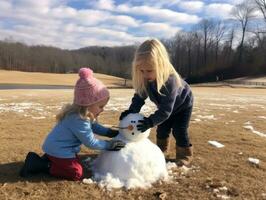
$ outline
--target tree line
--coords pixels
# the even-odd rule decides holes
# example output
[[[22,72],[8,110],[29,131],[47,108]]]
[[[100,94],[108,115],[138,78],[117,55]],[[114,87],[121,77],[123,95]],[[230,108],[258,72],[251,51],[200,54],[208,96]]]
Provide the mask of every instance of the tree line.
[[[197,82],[212,81],[242,76],[266,74],[266,0],[246,0],[235,6],[232,11],[232,19],[223,21],[212,19],[203,19],[189,31],[182,31],[177,33],[174,37],[166,39],[160,38],[167,48],[171,60],[174,66],[180,74],[190,82]],[[106,47],[94,46],[73,50],[65,50],[55,47],[38,45],[36,46],[29,46],[25,44],[8,39],[0,41],[0,69],[36,72],[65,73],[77,72],[80,67],[89,66],[96,72],[127,78],[131,78],[131,65],[137,45],[113,47]],[[255,12],[260,12],[264,20],[258,21],[255,17]]]

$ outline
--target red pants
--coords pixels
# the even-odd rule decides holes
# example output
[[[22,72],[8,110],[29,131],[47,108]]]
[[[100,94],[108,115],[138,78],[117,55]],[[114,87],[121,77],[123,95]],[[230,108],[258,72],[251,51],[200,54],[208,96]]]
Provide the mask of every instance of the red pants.
[[[83,175],[83,169],[78,157],[76,155],[76,158],[59,158],[51,156],[46,154],[51,163],[49,173],[53,176],[61,178],[65,178],[67,179],[76,181],[81,180],[81,179]]]

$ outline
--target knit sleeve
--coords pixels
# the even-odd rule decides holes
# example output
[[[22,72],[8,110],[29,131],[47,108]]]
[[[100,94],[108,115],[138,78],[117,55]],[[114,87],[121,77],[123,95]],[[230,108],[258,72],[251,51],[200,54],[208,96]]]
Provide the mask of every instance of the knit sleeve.
[[[107,136],[107,135],[109,128],[107,128],[100,124],[96,122],[95,122],[91,124],[92,126],[93,133],[98,134],[96,135],[106,136]]]
[[[160,97],[160,104],[156,106],[159,108],[152,114],[148,117],[152,120],[153,126],[155,126],[163,122],[170,117],[171,114],[173,110],[179,91],[180,93],[180,88],[178,88],[175,78],[170,78],[166,83],[161,90],[162,95]]]
[[[132,99],[131,104],[129,108],[129,110],[131,110],[136,113],[140,112],[140,111],[142,107],[145,103],[145,98],[146,100],[147,96],[142,97],[136,93],[135,93]]]
[[[70,128],[71,130],[78,139],[83,144],[87,147],[92,148],[90,149],[104,150],[108,148],[109,142],[104,140],[102,140],[95,138],[90,122],[82,119],[80,118],[74,118],[76,119],[72,121]]]

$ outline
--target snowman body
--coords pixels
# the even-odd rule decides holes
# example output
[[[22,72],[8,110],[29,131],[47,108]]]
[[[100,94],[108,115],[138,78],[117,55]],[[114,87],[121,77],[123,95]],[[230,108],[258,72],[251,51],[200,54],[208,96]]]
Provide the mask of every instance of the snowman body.
[[[119,127],[122,127],[119,131],[120,134],[113,139],[118,140],[123,140],[127,145],[119,151],[102,151],[92,164],[92,169],[94,178],[102,183],[102,185],[109,187],[126,187],[127,189],[132,188],[140,187],[142,188],[151,186],[151,184],[159,180],[168,178],[168,173],[164,156],[160,149],[148,139],[150,129],[144,132],[143,133],[137,130],[138,119],[139,120],[143,119],[143,115],[136,113],[127,115],[124,119],[120,121]]]

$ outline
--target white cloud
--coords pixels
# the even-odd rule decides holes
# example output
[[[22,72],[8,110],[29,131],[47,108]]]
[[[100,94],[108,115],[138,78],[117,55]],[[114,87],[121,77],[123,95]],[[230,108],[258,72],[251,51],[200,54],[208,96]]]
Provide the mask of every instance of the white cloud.
[[[214,4],[210,4],[205,7],[205,12],[207,16],[212,17],[217,17],[222,19],[226,19],[231,18],[231,11],[233,7],[233,6],[229,4],[213,3]]]
[[[245,0],[228,0],[224,1],[220,1],[223,2],[227,2],[229,4],[235,5],[243,2]]]
[[[87,9],[85,10],[86,9],[77,11],[77,16],[74,18],[72,18],[73,21],[78,24],[82,24],[88,26],[95,25],[99,23],[103,22],[111,16],[109,12],[96,10]]]
[[[51,9],[50,14],[50,16],[57,18],[71,18],[76,16],[77,14],[78,13],[76,9],[70,7],[64,6],[61,6]]]
[[[135,27],[139,25],[139,24],[138,20],[135,19],[129,16],[123,15],[116,15],[118,16],[112,15],[114,16],[111,16],[107,19],[111,22],[110,23],[114,24],[123,25],[130,27]]]
[[[6,1],[0,1],[0,7],[1,11],[8,10],[10,10],[12,6],[12,4],[10,2]]]
[[[126,33],[127,32],[118,31],[107,29],[95,27],[91,27],[89,28],[82,28],[79,32],[84,33],[88,36],[86,37],[82,37],[79,42],[81,46],[96,45],[102,45],[109,46],[114,45],[129,44],[133,44],[131,43],[142,41],[148,37],[137,37],[133,35]],[[96,35],[99,37],[92,37]]]
[[[235,5],[240,3],[244,1],[245,0],[209,0],[207,1],[211,4],[212,3],[217,3],[222,4],[220,3]]]
[[[181,28],[179,27],[174,27],[167,24],[161,23],[152,23],[148,22],[150,23],[144,23],[140,26],[142,30],[149,34],[147,35],[151,35],[161,38],[168,38],[174,36],[177,32],[181,30]]]
[[[31,10],[31,13],[40,14],[46,14],[49,10],[52,7],[57,5],[56,1],[50,0],[43,0],[39,1],[33,0],[16,0],[13,5],[16,9],[21,10]]]
[[[196,23],[200,21],[199,17],[195,15],[191,15],[184,13],[176,12],[169,9],[162,9],[146,6],[139,6],[131,7],[128,5],[125,4],[117,6],[117,11],[127,13],[129,13],[133,15],[137,15],[149,17],[152,21],[157,22],[165,22],[177,24],[192,24]]]
[[[143,5],[157,7],[157,8],[164,7],[169,7],[179,5],[177,4],[183,0],[158,0],[160,1],[156,0],[144,0],[146,1],[140,0],[128,0],[127,3],[133,5]]]
[[[114,1],[112,0],[98,0],[100,1],[92,2],[91,4],[94,8],[98,9],[109,10],[113,10],[114,8]]]
[[[199,12],[203,9],[204,5],[205,4],[201,1],[183,1],[185,2],[180,2],[179,5],[179,7],[186,11],[191,12],[195,12],[193,13]]]
[[[116,1],[110,0],[91,1],[82,3],[90,6],[76,8],[72,6],[81,1],[73,0],[44,0],[40,1],[32,0],[14,0],[10,1],[4,0],[0,0],[0,39],[3,39],[12,37],[14,40],[24,42],[30,45],[38,44],[49,45],[70,49],[82,47],[89,45],[115,45],[130,44],[143,41],[146,37],[171,37],[181,29],[181,24],[191,24],[196,23],[201,19],[196,15],[192,15],[171,10],[169,6],[174,4],[173,8],[176,8],[180,0],[162,0],[159,7],[158,0],[139,1],[139,6],[131,6],[125,3],[119,5]],[[150,2],[150,6],[146,5]],[[154,7],[155,3],[157,7]]]

